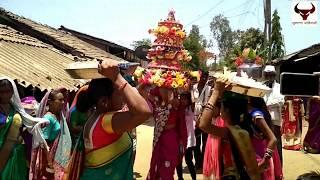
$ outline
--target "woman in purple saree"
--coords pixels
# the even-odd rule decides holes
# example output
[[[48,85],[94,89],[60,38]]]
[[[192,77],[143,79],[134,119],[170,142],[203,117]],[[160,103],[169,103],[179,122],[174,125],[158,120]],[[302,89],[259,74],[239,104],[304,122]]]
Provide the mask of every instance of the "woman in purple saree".
[[[308,104],[307,115],[309,123],[309,127],[303,142],[304,149],[306,152],[313,153],[320,153],[320,98],[313,98],[309,100]]]

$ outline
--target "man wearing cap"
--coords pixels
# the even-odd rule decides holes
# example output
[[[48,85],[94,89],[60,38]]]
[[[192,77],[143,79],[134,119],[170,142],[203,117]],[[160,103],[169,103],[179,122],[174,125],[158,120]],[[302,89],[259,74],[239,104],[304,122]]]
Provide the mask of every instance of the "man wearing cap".
[[[283,162],[282,155],[282,141],[281,137],[282,111],[282,106],[284,103],[284,97],[280,92],[280,84],[276,82],[276,74],[275,67],[271,65],[266,65],[263,74],[266,81],[265,80],[265,85],[266,85],[272,89],[272,91],[264,97],[266,103],[271,116],[272,122],[274,126],[273,128],[273,132],[275,135],[277,139],[277,148],[279,152],[281,163]]]

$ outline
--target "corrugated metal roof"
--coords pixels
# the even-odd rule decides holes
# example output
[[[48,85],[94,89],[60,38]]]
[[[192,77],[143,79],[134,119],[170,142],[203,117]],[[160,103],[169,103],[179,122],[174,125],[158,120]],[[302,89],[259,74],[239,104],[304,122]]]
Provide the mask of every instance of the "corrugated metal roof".
[[[30,85],[35,86],[42,90],[64,87],[70,90],[75,90],[77,85],[82,84],[81,81],[72,79],[64,70],[64,68],[74,61],[70,58],[59,52],[51,46],[29,36],[23,34],[9,27],[0,24],[0,76],[7,76],[13,79],[17,79],[19,83],[25,86],[29,86]]]
[[[74,55],[79,55],[87,57],[94,59],[111,59],[119,61],[125,61],[125,60],[109,53],[94,46],[84,41],[83,41],[70,33],[60,30],[58,30],[47,25],[45,25],[35,22],[31,20],[17,15],[5,10],[6,9],[0,8],[0,16],[2,16],[10,19],[22,24],[26,26],[30,29],[42,34],[50,38],[47,38],[48,41],[58,41],[60,45],[61,43],[61,47],[68,47],[68,49],[72,49],[73,56]],[[19,24],[15,24],[18,25],[19,27]]]
[[[294,61],[298,60],[306,59],[310,57],[318,55],[320,52],[320,43],[318,43],[313,45],[312,45],[309,47],[290,54],[283,57],[272,60],[272,63],[276,65],[280,64],[286,61],[289,61],[294,60]]]

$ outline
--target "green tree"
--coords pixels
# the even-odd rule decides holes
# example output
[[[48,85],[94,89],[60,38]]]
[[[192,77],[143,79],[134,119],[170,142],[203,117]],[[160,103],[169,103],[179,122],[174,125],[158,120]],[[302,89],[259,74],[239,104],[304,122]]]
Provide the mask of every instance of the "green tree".
[[[132,42],[131,46],[135,49],[140,46],[145,45],[151,46],[151,40],[147,38],[143,38],[145,39],[134,41]]]
[[[217,43],[220,52],[219,56],[221,61],[220,60],[220,65],[224,65],[231,69],[236,69],[234,62],[235,58],[241,53],[244,48],[251,48],[256,49],[258,53],[265,52],[261,49],[264,39],[263,32],[257,28],[250,28],[244,31],[238,29],[234,30],[230,27],[230,23],[228,19],[222,15],[218,15],[213,18],[210,27],[214,39]]]
[[[220,14],[220,15],[215,16],[212,20],[210,24],[210,29],[213,35],[213,37],[216,41],[217,42],[220,53],[219,54],[220,57],[224,57],[228,56],[229,53],[233,47],[236,40],[236,39],[233,38],[236,37],[237,33],[236,35],[231,29],[229,20],[227,18]]]
[[[277,10],[275,10],[272,17],[272,23],[271,44],[271,50],[272,56],[271,54],[271,59],[275,59],[281,57],[283,57],[285,53],[284,50],[284,42],[283,37],[281,33],[282,28],[281,27],[280,22],[280,18]]]
[[[239,46],[240,44],[240,49],[249,48],[257,49],[258,53],[261,49],[259,48],[262,47],[264,39],[264,35],[262,31],[260,29],[256,28],[250,28],[241,33],[240,39]]]
[[[200,34],[199,27],[196,25],[192,25],[192,27],[189,34],[184,42],[184,46],[186,50],[188,50],[190,54],[192,57],[191,63],[187,63],[186,66],[191,69],[194,70],[202,69],[207,70],[205,57],[201,57],[200,54],[201,51],[205,51],[206,45],[207,47],[207,42],[205,38]]]
[[[233,31],[231,27],[230,28],[230,23],[228,19],[222,15],[221,14],[216,16],[212,19],[212,20],[210,24],[210,29],[212,33],[213,37],[213,38],[217,43],[219,51],[219,57],[220,61],[219,62],[219,66],[226,66],[231,69],[235,69],[234,60],[236,56],[236,50],[241,48],[240,47],[241,37],[244,31],[238,30]]]

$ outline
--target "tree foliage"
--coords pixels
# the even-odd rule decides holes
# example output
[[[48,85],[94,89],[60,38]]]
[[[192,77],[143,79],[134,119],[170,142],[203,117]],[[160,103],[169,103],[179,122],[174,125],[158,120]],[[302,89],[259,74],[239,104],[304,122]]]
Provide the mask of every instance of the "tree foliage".
[[[263,33],[260,29],[256,28],[250,28],[244,31],[238,29],[234,30],[230,27],[230,23],[228,19],[222,15],[216,15],[212,20],[210,24],[210,28],[214,39],[217,43],[220,53],[219,55],[221,60],[221,65],[227,66],[231,69],[235,69],[234,61],[237,56],[241,53],[244,48],[251,48],[256,49],[258,53],[263,51],[262,46],[264,39]]]
[[[151,46],[151,40],[147,38],[143,38],[145,39],[134,41],[132,42],[131,46],[135,49],[140,46],[145,45]]]
[[[220,53],[220,57],[222,57],[228,55],[228,54],[232,48],[235,42],[235,40],[234,38],[236,34],[231,29],[229,20],[227,18],[220,14],[220,15],[215,16],[210,24],[210,29],[213,35],[213,37],[217,42]]]
[[[202,69],[207,70],[206,64],[207,56],[205,56],[206,52],[205,49],[207,45],[207,42],[205,38],[200,34],[199,27],[196,25],[192,25],[192,27],[189,34],[184,42],[184,46],[186,50],[187,49],[192,57],[191,63],[186,64],[187,66],[193,70],[195,70]]]
[[[275,10],[272,17],[272,23],[271,44],[271,50],[272,56],[271,54],[271,59],[275,59],[281,57],[283,57],[285,53],[284,50],[284,42],[283,37],[281,33],[282,28],[281,27],[280,22],[280,18],[277,10]]]
[[[240,47],[241,49],[248,48],[252,48],[257,50],[258,52],[262,47],[264,39],[264,35],[262,31],[260,29],[256,28],[249,28],[241,34],[240,39]]]

